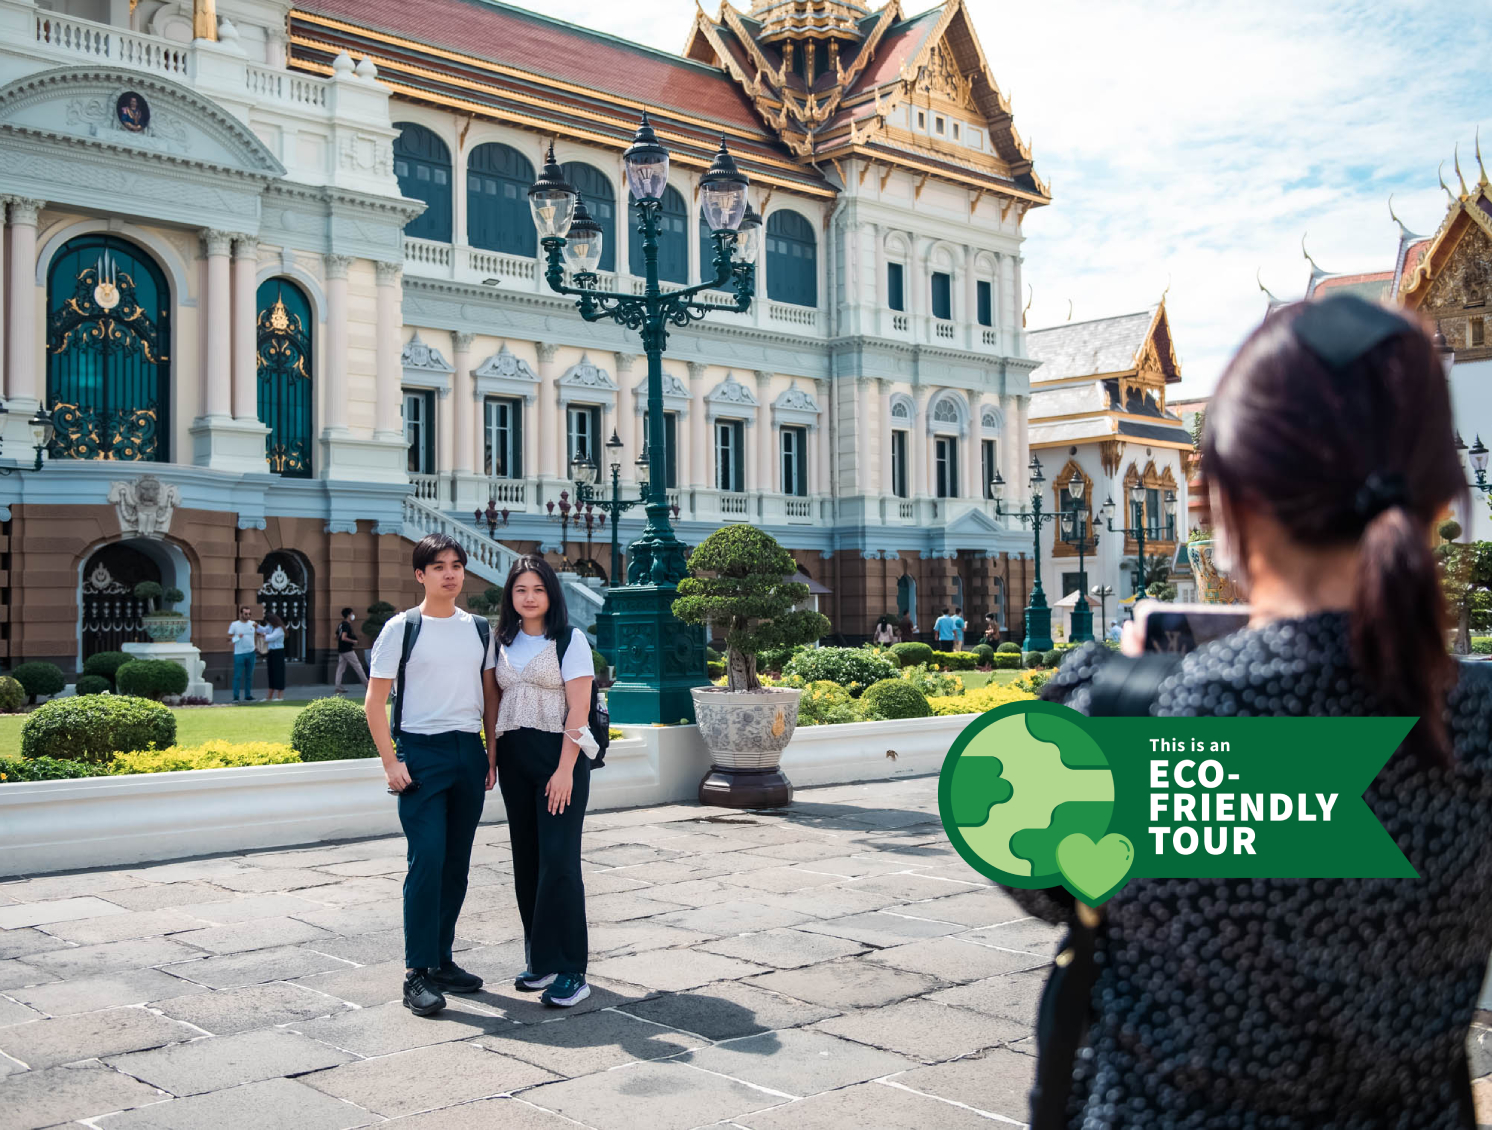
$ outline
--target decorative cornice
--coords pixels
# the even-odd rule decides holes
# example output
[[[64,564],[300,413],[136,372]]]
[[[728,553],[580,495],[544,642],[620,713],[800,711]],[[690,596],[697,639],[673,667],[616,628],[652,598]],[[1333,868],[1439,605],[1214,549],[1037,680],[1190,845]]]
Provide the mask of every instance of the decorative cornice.
[[[544,342],[536,342],[537,359],[542,366],[551,363],[555,358],[560,347],[558,345]]]
[[[377,285],[381,287],[394,285],[398,283],[404,267],[403,261],[380,261],[375,261],[375,270]]]
[[[340,254],[326,254],[324,258],[326,275],[327,279],[344,279],[348,277],[349,269],[357,257]]]
[[[541,380],[527,362],[510,351],[505,342],[496,353],[491,355],[479,364],[473,374],[478,378],[490,378],[500,380],[526,382],[536,384]]]
[[[33,198],[8,196],[10,223],[23,226],[36,226],[40,211],[46,206],[46,201]]]
[[[458,355],[469,352],[476,337],[476,333],[463,331],[452,331],[453,352]]]
[[[200,236],[204,251],[205,257],[226,256],[231,254],[234,241],[236,237],[235,233],[212,229],[202,231]]]

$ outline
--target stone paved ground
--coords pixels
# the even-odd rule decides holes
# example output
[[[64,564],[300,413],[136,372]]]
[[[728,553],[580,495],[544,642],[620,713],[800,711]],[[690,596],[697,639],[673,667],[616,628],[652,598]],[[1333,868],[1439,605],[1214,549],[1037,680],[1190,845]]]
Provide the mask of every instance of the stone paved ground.
[[[1022,1125],[1033,1068],[1032,1015],[1058,931],[1028,916],[964,865],[949,848],[936,817],[935,779],[804,790],[789,812],[768,814],[677,806],[592,815],[586,834],[593,997],[559,1017],[509,986],[523,962],[504,825],[481,827],[457,961],[489,979],[489,991],[455,998],[439,1019],[415,1019],[399,1004],[401,838],[0,883],[0,1129],[65,1125],[158,1130],[337,1130],[386,1122],[408,1130],[732,1127],[918,1129]],[[1483,1026],[1472,1033],[1477,1075],[1492,1069],[1492,1043]]]

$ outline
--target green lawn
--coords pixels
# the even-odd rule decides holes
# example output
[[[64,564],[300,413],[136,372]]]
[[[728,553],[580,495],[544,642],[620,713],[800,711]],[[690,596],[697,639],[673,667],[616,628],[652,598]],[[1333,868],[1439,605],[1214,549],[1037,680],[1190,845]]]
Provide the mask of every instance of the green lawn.
[[[991,683],[998,685],[1007,685],[1027,672],[1020,670],[1002,670],[988,672],[972,671],[955,672],[963,679],[966,691],[980,689]]]
[[[308,704],[304,702],[297,703],[187,708],[172,710],[177,718],[177,739],[179,745],[192,746],[213,740],[289,742],[292,723],[296,715]],[[20,757],[20,729],[26,715],[0,715],[0,757]]]

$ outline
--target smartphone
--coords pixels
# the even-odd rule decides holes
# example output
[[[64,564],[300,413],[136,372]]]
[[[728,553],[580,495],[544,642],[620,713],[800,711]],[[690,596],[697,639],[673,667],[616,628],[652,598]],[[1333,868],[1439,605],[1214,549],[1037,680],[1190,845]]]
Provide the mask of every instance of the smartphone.
[[[410,783],[402,790],[395,790],[392,788],[385,789],[389,794],[397,796],[404,795],[411,795],[419,790],[420,784],[419,780],[411,779]]]
[[[1145,642],[1145,651],[1183,654],[1195,650],[1198,646],[1227,635],[1246,626],[1251,616],[1251,609],[1249,605],[1181,604],[1145,599],[1136,604],[1135,617]]]

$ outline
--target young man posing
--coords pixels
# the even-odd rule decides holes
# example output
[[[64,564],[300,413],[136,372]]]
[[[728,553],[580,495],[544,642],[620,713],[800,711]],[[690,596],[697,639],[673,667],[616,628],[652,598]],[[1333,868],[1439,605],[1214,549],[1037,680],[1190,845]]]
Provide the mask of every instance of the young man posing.
[[[253,676],[256,659],[255,639],[259,626],[252,620],[252,609],[248,606],[242,606],[239,610],[239,619],[229,625],[228,634],[233,644],[233,701],[239,702],[241,684],[245,701],[255,701],[252,694]]]
[[[336,631],[338,658],[334,681],[334,692],[339,695],[345,693],[342,683],[344,673],[349,667],[366,687],[368,680],[357,653],[357,636],[353,626],[356,618],[353,608],[344,606]]]
[[[441,990],[468,994],[482,988],[482,979],[454,965],[452,951],[456,924],[466,892],[472,844],[486,794],[496,780],[494,730],[499,700],[487,623],[454,606],[464,584],[466,553],[450,536],[435,534],[424,537],[414,549],[413,568],[426,596],[418,608],[390,618],[374,645],[364,711],[386,773],[389,790],[397,794],[400,820],[408,842],[408,866],[403,899],[406,971],[403,1004],[420,1017],[440,1011],[446,1003]],[[411,631],[413,635],[394,708],[395,736],[385,709],[389,695],[397,680]]]

